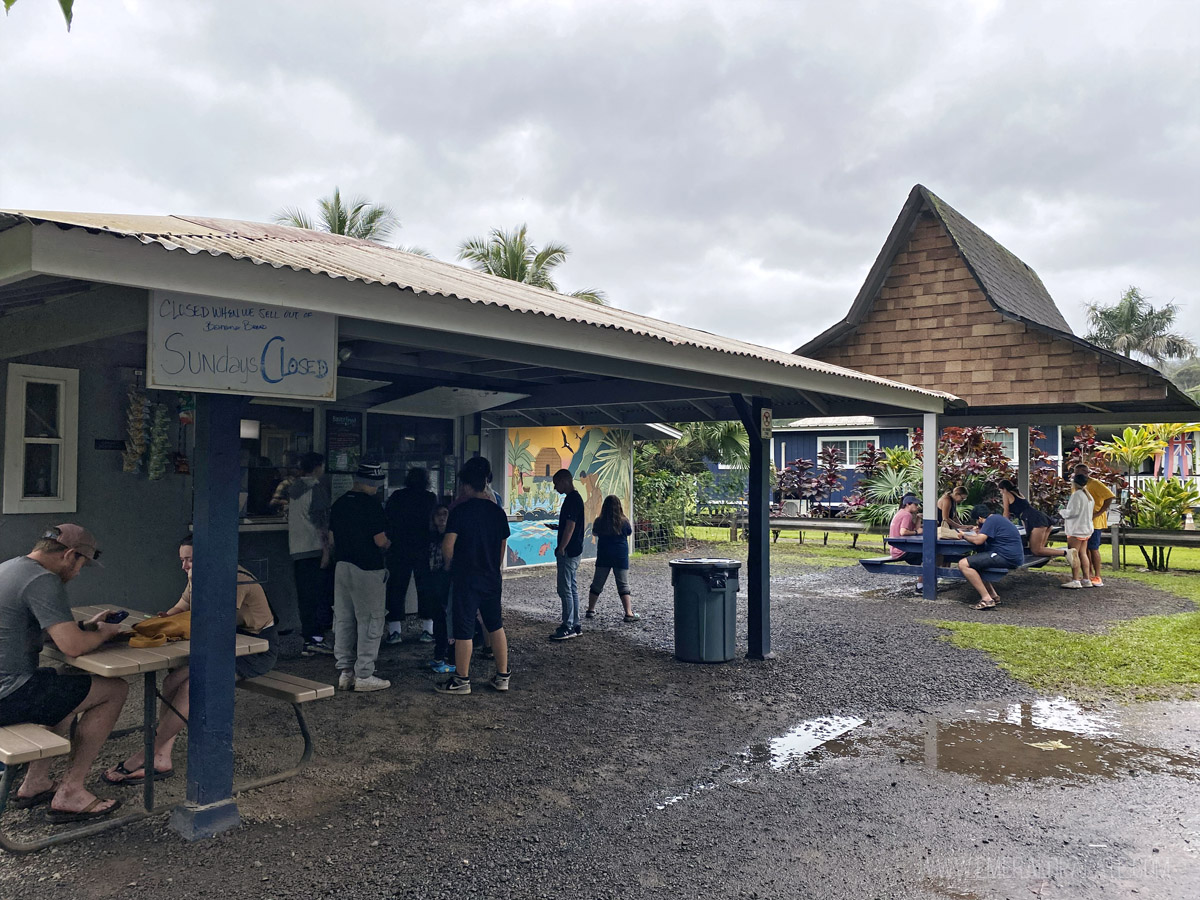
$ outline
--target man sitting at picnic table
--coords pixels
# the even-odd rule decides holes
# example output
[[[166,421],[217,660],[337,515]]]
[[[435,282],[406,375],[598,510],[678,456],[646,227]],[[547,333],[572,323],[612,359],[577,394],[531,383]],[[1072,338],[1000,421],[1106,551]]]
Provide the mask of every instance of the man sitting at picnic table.
[[[977,552],[959,560],[958,567],[967,581],[979,592],[980,600],[970,608],[977,610],[993,609],[1001,602],[995,589],[979,575],[979,570],[1002,568],[1006,569],[1019,568],[1024,562],[1024,552],[1020,534],[1015,525],[1002,515],[995,514],[985,505],[981,504],[974,507],[971,516],[977,527],[969,531],[958,530],[959,537],[982,548]]]
[[[274,667],[278,652],[274,619],[265,593],[255,577],[248,570],[238,566],[236,582],[237,631],[266,639],[270,648],[265,652],[235,658],[236,679],[252,678],[266,674]],[[155,737],[153,779],[158,780],[173,776],[173,747],[186,722],[189,710],[189,667],[184,666],[169,673],[164,679],[161,694],[163,701]],[[116,785],[141,785],[145,780],[144,751],[139,751],[104,773],[103,780]],[[157,614],[164,617],[192,610],[192,572],[194,553],[192,536],[187,536],[179,544],[180,564],[188,579],[185,591],[173,607]]]
[[[105,817],[119,807],[119,801],[99,799],[84,787],[85,778],[102,744],[106,741],[124,705],[128,685],[121,679],[82,674],[59,674],[48,668],[37,668],[45,631],[63,654],[75,658],[96,649],[119,632],[119,626],[104,621],[109,611],[100,612],[83,623],[76,623],[64,588],[85,566],[100,565],[96,539],[80,525],[63,524],[47,530],[28,555],[0,563],[0,727],[31,722],[49,727],[66,737],[76,720],[68,769],[57,785],[51,778],[49,758],[30,763],[13,805],[25,809],[49,802],[47,821],[56,824]]]

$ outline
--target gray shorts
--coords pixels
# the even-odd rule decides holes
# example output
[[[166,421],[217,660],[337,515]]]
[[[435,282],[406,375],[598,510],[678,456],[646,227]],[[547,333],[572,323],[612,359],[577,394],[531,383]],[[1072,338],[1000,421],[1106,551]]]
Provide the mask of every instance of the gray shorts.
[[[627,596],[631,594],[628,582],[628,568],[616,568],[605,566],[597,565],[590,589],[590,593],[597,595],[601,593],[611,571],[614,579],[619,596]]]

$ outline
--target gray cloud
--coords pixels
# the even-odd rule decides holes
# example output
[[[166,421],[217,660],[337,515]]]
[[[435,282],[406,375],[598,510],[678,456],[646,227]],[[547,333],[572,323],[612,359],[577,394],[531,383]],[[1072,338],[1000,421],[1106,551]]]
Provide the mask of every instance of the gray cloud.
[[[6,151],[0,159],[0,206],[186,213],[264,220],[284,204],[308,204],[335,185],[395,206],[405,226],[396,238],[451,259],[461,239],[527,221],[536,240],[561,239],[573,248],[561,286],[603,288],[618,306],[790,350],[841,316],[848,307],[913,183],[924,183],[1037,269],[1070,322],[1080,331],[1084,301],[1115,299],[1129,282],[1182,306],[1182,325],[1200,338],[1198,176],[1200,69],[1191,44],[1200,16],[1190,4],[935,2],[894,4],[754,3],[336,3],[166,5],[131,1],[81,3],[69,35],[52,7],[23,0],[0,25]]]

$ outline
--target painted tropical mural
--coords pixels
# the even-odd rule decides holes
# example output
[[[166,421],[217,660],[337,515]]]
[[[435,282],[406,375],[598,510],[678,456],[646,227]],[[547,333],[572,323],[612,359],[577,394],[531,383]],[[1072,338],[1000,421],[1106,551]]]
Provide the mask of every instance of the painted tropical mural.
[[[506,450],[507,506],[510,514],[523,516],[523,521],[510,523],[509,566],[554,563],[555,532],[545,526],[545,522],[556,522],[562,497],[553,490],[552,476],[560,467],[571,471],[585,505],[585,527],[584,558],[595,557],[596,548],[590,531],[606,495],[615,494],[621,498],[627,515],[632,518],[632,461],[633,437],[627,430],[598,427],[534,427],[508,430]]]

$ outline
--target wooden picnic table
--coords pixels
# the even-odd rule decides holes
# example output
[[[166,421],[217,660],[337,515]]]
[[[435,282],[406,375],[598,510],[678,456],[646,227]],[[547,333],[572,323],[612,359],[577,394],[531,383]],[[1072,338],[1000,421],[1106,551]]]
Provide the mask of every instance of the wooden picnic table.
[[[77,657],[69,657],[50,644],[41,651],[50,660],[68,665],[91,674],[107,677],[124,677],[141,674],[144,680],[143,733],[147,777],[144,782],[143,801],[146,812],[154,811],[154,790],[153,765],[156,712],[155,700],[160,697],[157,686],[157,673],[186,666],[190,657],[190,641],[184,640],[153,648],[135,648],[119,642],[108,642],[95,650]],[[131,631],[132,625],[152,617],[146,613],[117,606],[84,606],[71,609],[77,620],[85,620],[101,612],[127,611],[129,615],[122,624],[122,630]],[[235,656],[242,656],[266,652],[269,648],[268,640],[238,632],[235,636]]]

